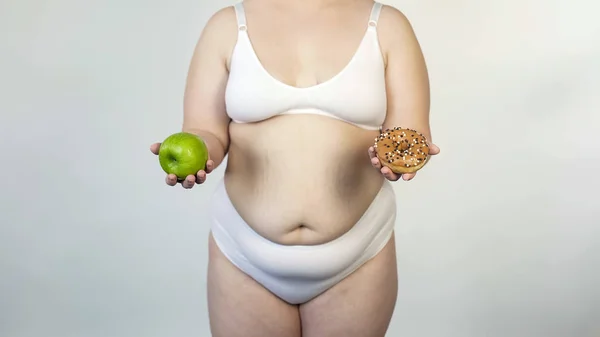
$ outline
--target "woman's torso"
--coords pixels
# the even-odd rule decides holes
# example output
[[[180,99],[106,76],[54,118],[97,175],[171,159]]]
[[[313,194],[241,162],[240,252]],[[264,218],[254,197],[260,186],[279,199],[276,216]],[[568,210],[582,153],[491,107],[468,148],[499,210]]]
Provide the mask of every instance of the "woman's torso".
[[[233,204],[244,219],[259,234],[277,243],[310,245],[330,241],[342,235],[356,223],[380,189],[383,179],[380,173],[371,166],[367,150],[379,132],[374,124],[385,117],[385,90],[382,67],[383,61],[377,40],[377,32],[367,30],[373,2],[365,0],[340,2],[321,9],[311,9],[309,3],[294,9],[291,4],[272,4],[267,0],[246,0],[244,4],[246,24],[241,30],[251,45],[241,46],[245,39],[241,34],[232,48],[230,76],[227,91],[230,115],[245,117],[261,114],[260,105],[263,100],[266,108],[284,108],[287,101],[306,105],[301,108],[316,108],[309,105],[318,100],[339,110],[337,116],[346,117],[346,121],[324,114],[306,113],[273,113],[266,119],[244,123],[231,122],[230,127],[230,146],[225,178],[226,188]],[[363,55],[362,64],[354,58],[359,51]],[[353,125],[352,121],[372,123],[366,126]],[[355,115],[343,114],[354,109]],[[255,96],[269,94],[261,100]],[[254,72],[243,73],[251,68]],[[249,107],[246,114],[244,104]]]

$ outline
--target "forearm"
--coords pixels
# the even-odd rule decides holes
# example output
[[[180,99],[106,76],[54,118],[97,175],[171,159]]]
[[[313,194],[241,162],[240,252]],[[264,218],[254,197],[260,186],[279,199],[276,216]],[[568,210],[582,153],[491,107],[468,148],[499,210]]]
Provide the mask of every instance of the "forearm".
[[[196,135],[204,141],[208,149],[210,161],[211,159],[214,163],[214,168],[218,167],[221,164],[225,157],[228,149],[228,143],[225,143],[224,140],[220,140],[214,133],[205,130],[189,129],[184,128],[184,132],[192,133]]]
[[[411,113],[397,113],[395,118],[388,118],[384,124],[383,129],[390,129],[396,127],[401,127],[415,130],[424,135],[430,143],[432,141],[431,130],[429,119],[429,113],[424,111],[421,112]]]

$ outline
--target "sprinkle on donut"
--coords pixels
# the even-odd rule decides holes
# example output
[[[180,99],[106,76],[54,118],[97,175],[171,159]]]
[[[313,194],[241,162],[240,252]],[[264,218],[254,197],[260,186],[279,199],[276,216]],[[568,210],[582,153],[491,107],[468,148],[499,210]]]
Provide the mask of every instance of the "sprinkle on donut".
[[[388,167],[394,172],[398,174],[416,172],[424,166],[429,157],[429,146],[426,137],[416,130],[398,127],[384,130],[380,134],[375,140],[374,146],[377,156],[382,164]]]

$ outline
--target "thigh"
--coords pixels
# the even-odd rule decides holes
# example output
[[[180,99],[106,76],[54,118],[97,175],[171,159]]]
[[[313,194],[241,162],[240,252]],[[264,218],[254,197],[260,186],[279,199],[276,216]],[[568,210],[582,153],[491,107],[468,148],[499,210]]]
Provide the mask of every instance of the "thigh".
[[[394,237],[392,237],[383,250],[375,257],[339,283],[318,297],[300,306],[303,337],[384,337],[389,325],[396,303],[398,286],[395,245]]]
[[[278,298],[236,267],[224,256],[215,243],[212,234],[209,239],[208,288],[208,303],[211,332],[213,337],[301,337],[301,328],[298,307],[289,304]]]

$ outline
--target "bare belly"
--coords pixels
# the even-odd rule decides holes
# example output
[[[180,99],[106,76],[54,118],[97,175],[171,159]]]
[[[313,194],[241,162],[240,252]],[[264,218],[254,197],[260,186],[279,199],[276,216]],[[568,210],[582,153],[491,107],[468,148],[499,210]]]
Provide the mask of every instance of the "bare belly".
[[[379,132],[364,130],[343,122],[326,117],[311,115],[285,115],[255,124],[231,124],[229,156],[225,177],[226,188],[233,204],[241,216],[257,233],[274,242],[289,245],[313,245],[330,241],[344,234],[358,221],[381,187],[383,176],[371,166],[367,150]]]

